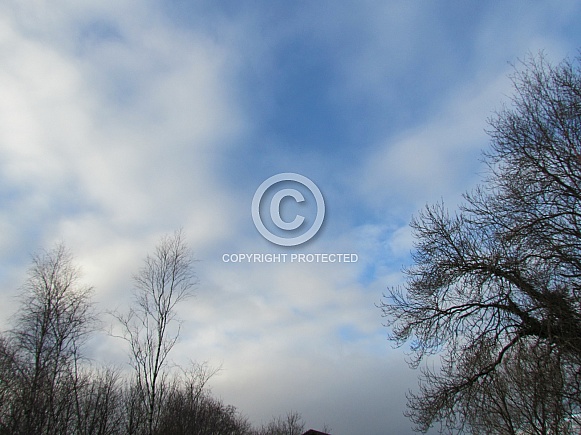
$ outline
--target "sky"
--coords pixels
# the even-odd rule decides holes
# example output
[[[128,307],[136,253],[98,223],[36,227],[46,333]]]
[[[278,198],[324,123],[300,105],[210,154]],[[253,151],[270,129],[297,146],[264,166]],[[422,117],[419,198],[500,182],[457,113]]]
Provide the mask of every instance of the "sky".
[[[542,50],[552,62],[576,56],[581,45],[581,3],[574,1],[355,1],[113,0],[6,0],[0,2],[0,260],[0,326],[6,329],[33,253],[64,241],[83,271],[83,281],[95,287],[95,300],[100,310],[126,309],[131,300],[132,277],[162,236],[181,228],[194,254],[198,282],[194,297],[178,307],[183,331],[171,358],[179,365],[194,360],[223,368],[209,383],[213,393],[258,425],[289,411],[300,412],[308,428],[331,427],[333,435],[413,433],[404,414],[407,391],[416,389],[419,371],[408,368],[405,349],[391,346],[378,305],[387,288],[404,283],[403,267],[410,264],[414,241],[408,223],[427,204],[442,201],[453,211],[464,193],[481,182],[486,173],[480,154],[488,145],[487,122],[512,94],[510,75],[521,60]],[[310,179],[324,197],[324,221],[312,239],[295,246],[282,246],[265,239],[254,224],[252,202],[258,187],[273,175],[295,173]],[[295,181],[294,189],[303,193],[303,203],[289,196],[273,200],[277,184],[263,196],[258,216],[269,221],[269,204],[276,204],[283,223],[301,215],[307,219],[297,233],[313,223],[318,209],[314,193]],[[102,332],[90,343],[89,355],[96,361],[123,365],[127,359],[124,344]],[[282,262],[232,262],[239,254],[281,254]],[[348,254],[349,262],[297,261],[303,254]],[[114,322],[103,313],[103,323]]]

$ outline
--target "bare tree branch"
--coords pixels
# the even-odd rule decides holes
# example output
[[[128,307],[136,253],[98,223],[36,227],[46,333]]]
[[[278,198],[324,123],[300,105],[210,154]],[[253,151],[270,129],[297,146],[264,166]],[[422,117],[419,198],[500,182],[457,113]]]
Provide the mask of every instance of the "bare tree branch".
[[[184,237],[181,231],[177,231],[171,236],[164,236],[156,248],[154,254],[147,256],[142,267],[134,277],[135,287],[133,305],[127,314],[115,314],[124,331],[123,338],[130,344],[130,361],[134,371],[137,384],[147,414],[146,433],[150,435],[154,433],[160,413],[160,405],[166,392],[168,356],[178,339],[181,323],[176,317],[176,306],[190,297],[196,281],[192,267],[193,261],[191,252],[185,243]]]
[[[533,370],[530,375],[551,385],[552,377],[563,379],[560,387],[545,391],[547,403],[562,403],[543,418],[523,420],[514,416],[515,408],[492,396],[503,410],[504,433],[529,433],[541,423],[557,425],[560,431],[543,433],[561,433],[581,411],[581,398],[578,387],[581,368],[581,158],[581,58],[574,64],[567,61],[552,67],[541,57],[528,59],[514,77],[515,94],[512,107],[501,110],[491,121],[492,150],[485,157],[491,171],[484,185],[465,195],[466,202],[455,215],[450,215],[442,203],[427,207],[411,224],[417,240],[413,266],[406,271],[408,278],[404,287],[391,289],[380,305],[391,333],[390,338],[398,346],[410,341],[412,366],[416,367],[429,355],[442,354],[440,370],[424,371],[419,394],[410,394],[410,416],[422,432],[439,421],[449,430],[463,430],[467,424],[477,424],[475,417],[465,418],[467,409],[475,407],[484,392],[498,394],[491,386],[498,377],[515,375],[510,371],[518,367]],[[545,349],[554,370],[541,373],[527,360],[537,353],[533,349]],[[519,404],[529,410],[548,409],[539,401]],[[525,390],[510,391],[513,398]]]

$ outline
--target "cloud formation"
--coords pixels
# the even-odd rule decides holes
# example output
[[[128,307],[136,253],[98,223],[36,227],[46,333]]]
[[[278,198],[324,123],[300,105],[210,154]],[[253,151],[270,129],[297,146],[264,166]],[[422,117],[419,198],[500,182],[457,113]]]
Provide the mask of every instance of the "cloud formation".
[[[103,2],[61,0],[50,5],[26,0],[0,5],[0,242],[0,287],[7,302],[0,309],[3,326],[14,307],[13,296],[24,280],[30,253],[62,240],[72,249],[103,310],[122,306],[130,299],[131,277],[161,235],[183,227],[198,260],[196,267],[200,282],[196,297],[179,309],[185,328],[173,358],[177,361],[198,360],[222,365],[224,371],[211,382],[214,392],[257,423],[296,409],[311,427],[332,426],[334,435],[353,434],[412,433],[404,415],[406,389],[415,388],[417,373],[407,368],[403,349],[390,349],[376,304],[387,286],[401,284],[413,241],[407,222],[426,203],[443,199],[453,208],[461,193],[477,183],[483,168],[477,159],[487,143],[486,120],[510,93],[509,63],[544,48],[553,60],[576,54],[579,33],[574,18],[580,12],[577,2],[526,4],[513,0],[502,5],[412,4],[403,1],[317,2],[302,5],[259,2],[253,6],[236,2]],[[286,251],[263,240],[252,224],[249,205],[260,182],[279,172],[296,172],[312,178],[326,197],[327,217],[321,233],[306,245]],[[235,264],[222,262],[222,254],[239,252],[356,252],[360,261],[350,264]],[[93,343],[95,355],[118,362],[124,359],[122,344],[103,336]]]

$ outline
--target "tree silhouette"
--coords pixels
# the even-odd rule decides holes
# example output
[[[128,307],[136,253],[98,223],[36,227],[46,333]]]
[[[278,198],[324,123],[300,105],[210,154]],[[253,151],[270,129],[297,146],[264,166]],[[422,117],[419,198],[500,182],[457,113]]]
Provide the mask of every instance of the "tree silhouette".
[[[495,387],[494,380],[513,375],[516,366],[530,371],[531,378],[550,386],[552,377],[558,372],[562,387],[544,391],[546,401],[562,404],[544,420],[558,418],[563,429],[579,416],[581,365],[581,77],[580,58],[553,66],[541,56],[528,58],[513,77],[515,93],[511,106],[500,111],[490,120],[492,145],[485,157],[490,174],[480,187],[465,195],[465,203],[456,214],[450,214],[441,203],[428,207],[411,222],[417,240],[413,265],[406,272],[408,279],[403,288],[392,288],[380,304],[393,340],[398,345],[410,341],[412,351],[412,365],[417,366],[427,355],[442,354],[440,370],[424,370],[419,394],[410,394],[409,415],[422,432],[439,421],[450,430],[465,428],[472,423],[464,418],[486,389]],[[527,364],[540,351],[556,368],[542,372]],[[531,427],[538,428],[541,422],[530,422]]]

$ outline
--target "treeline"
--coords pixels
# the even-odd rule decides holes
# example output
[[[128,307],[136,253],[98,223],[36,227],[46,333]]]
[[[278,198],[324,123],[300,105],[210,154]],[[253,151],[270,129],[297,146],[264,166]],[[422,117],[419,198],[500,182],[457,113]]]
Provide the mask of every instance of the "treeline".
[[[192,257],[180,231],[162,238],[154,253],[146,258],[143,266],[134,277],[134,300],[128,311],[112,313],[120,336],[128,344],[131,372],[89,361],[84,352],[88,338],[101,327],[92,299],[93,289],[82,284],[71,253],[62,245],[33,257],[27,279],[21,290],[18,310],[12,318],[11,328],[0,335],[0,434],[80,434],[84,435],[145,434],[299,435],[303,433],[304,423],[299,414],[291,412],[284,417],[278,417],[260,427],[253,427],[247,418],[235,408],[212,396],[206,383],[218,371],[205,364],[192,363],[189,367],[175,368],[168,355],[179,337],[180,322],[176,317],[176,305],[191,296],[196,281],[192,266]]]

